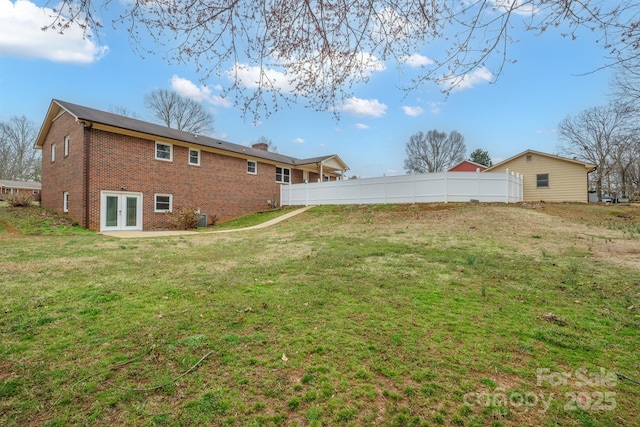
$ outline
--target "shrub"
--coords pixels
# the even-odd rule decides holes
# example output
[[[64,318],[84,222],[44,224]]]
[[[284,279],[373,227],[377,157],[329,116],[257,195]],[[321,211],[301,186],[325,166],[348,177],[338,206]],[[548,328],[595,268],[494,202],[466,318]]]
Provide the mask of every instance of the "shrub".
[[[177,206],[174,211],[168,214],[169,216],[168,223],[174,228],[184,230],[194,229],[197,228],[199,216],[196,212],[197,210],[196,208],[190,205],[186,205],[184,206]]]
[[[18,193],[8,194],[4,196],[5,201],[11,206],[16,207],[26,207],[31,206],[33,201],[34,201],[33,194],[24,192],[20,192]]]

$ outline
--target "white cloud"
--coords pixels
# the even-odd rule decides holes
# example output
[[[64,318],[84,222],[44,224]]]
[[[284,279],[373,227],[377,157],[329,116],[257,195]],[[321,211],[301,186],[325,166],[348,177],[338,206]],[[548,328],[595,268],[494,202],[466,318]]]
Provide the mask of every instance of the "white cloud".
[[[493,74],[486,67],[482,67],[470,73],[459,77],[451,76],[443,77],[441,80],[442,87],[446,90],[450,90],[454,92],[460,91],[471,88],[480,83],[490,82],[493,78]]]
[[[365,124],[361,123],[357,123],[356,125],[355,123],[355,127],[358,129],[369,129],[369,126]]]
[[[433,64],[435,62],[428,57],[418,54],[412,54],[412,55],[404,57],[400,60],[405,63],[411,67],[419,67]]]
[[[403,106],[402,108],[405,114],[409,116],[414,117],[421,115],[424,111],[421,107],[417,106],[415,107],[407,106]]]
[[[292,142],[297,144],[301,144],[305,143],[305,140],[301,138],[295,138]]]
[[[359,60],[363,66],[363,75],[367,77],[377,71],[382,71],[386,70],[386,65],[376,57],[369,53],[364,52],[360,52],[358,55]]]
[[[440,103],[436,102],[432,102],[429,104],[430,108],[430,112],[433,114],[439,114],[441,111],[440,107]]]
[[[361,117],[371,117],[378,118],[383,116],[386,114],[387,106],[376,99],[368,100],[354,97],[347,100],[340,110]]]
[[[171,79],[171,88],[180,95],[198,102],[206,102],[213,105],[228,108],[232,105],[230,101],[223,97],[218,95],[214,95],[207,86],[198,86],[191,81],[180,77],[174,74]]]
[[[238,63],[233,67],[227,71],[227,75],[232,81],[236,81],[241,85],[249,89],[256,89],[261,86],[266,89],[272,89],[287,93],[293,92],[294,88],[284,73],[273,69],[262,69],[261,67]]]
[[[260,88],[285,93],[294,93],[296,89],[296,82],[307,82],[310,75],[317,76],[316,82],[332,81],[330,76],[337,71],[328,69],[329,65],[318,63],[317,52],[310,52],[307,56],[299,58],[275,58],[273,61],[278,69],[270,68],[263,68],[241,63],[237,63],[227,71],[227,77],[233,82],[250,89],[256,89]],[[366,52],[358,52],[356,56],[356,61],[354,67],[351,71],[361,77],[368,78],[376,71],[384,71],[387,66],[375,56]]]
[[[516,14],[529,16],[534,15],[539,11],[539,9],[527,1],[519,0],[492,0],[491,3],[493,3],[495,9],[501,13],[508,11]]]
[[[40,7],[30,1],[18,0],[14,3],[9,0],[0,0],[0,55],[34,59],[44,59],[56,62],[62,62],[84,64],[92,63],[102,58],[108,51],[108,46],[100,46],[89,38],[84,38],[83,30],[77,25],[72,25],[61,34],[52,28],[44,32],[42,28],[52,23],[56,12],[49,8]],[[91,36],[91,31],[87,30],[87,35]]]

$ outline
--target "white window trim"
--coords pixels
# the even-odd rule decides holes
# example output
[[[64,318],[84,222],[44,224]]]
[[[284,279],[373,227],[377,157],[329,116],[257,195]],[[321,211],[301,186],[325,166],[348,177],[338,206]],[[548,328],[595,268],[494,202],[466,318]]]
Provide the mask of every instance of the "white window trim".
[[[257,161],[251,160],[247,160],[247,173],[250,174],[257,175],[257,168],[258,164]],[[253,172],[249,171],[249,164],[252,163],[254,164],[254,170]]]
[[[56,158],[56,145],[54,142],[51,146],[51,162],[55,162]]]
[[[155,159],[158,160],[172,162],[173,160],[173,146],[172,144],[156,141],[155,146]],[[169,159],[158,157],[158,146],[159,144],[167,146],[169,146],[169,155],[170,153]]]
[[[189,148],[188,151],[188,164],[191,165],[196,166],[200,166],[201,158],[201,150],[192,148]],[[192,150],[193,152],[197,152],[197,163],[195,163],[191,162],[191,154]]]
[[[70,192],[67,191],[63,192],[63,212],[65,212],[65,213],[69,211],[69,193]]]
[[[290,184],[291,182],[291,169],[289,168],[284,167],[276,166],[276,182],[279,183]],[[288,176],[289,180],[288,182],[283,180],[278,181],[277,178],[277,174],[278,176],[277,170],[279,167],[282,171],[281,175],[283,179],[285,175],[284,171],[287,170],[289,171],[289,174],[285,176]]]
[[[64,139],[64,157],[66,157],[69,155],[70,143],[70,138],[67,134]]]
[[[172,194],[168,194],[156,193],[158,194],[154,194],[154,212],[172,212],[173,201],[173,197]],[[157,209],[157,198],[158,196],[169,197],[169,208],[168,210],[162,209]]]

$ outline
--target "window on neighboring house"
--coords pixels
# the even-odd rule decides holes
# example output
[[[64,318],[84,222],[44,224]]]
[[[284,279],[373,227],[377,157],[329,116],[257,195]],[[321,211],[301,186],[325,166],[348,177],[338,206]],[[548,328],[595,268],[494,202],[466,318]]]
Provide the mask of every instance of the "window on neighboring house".
[[[290,183],[290,169],[288,168],[276,167],[276,182],[283,183]]]
[[[536,177],[536,186],[539,187],[549,187],[549,174],[537,174]]]
[[[68,212],[69,204],[69,194],[66,190],[63,194],[63,212]]]
[[[195,165],[199,166],[200,164],[200,150],[194,149],[189,149],[189,164],[191,165]]]
[[[156,151],[155,158],[159,160],[172,161],[172,145],[158,142],[156,142]]]
[[[247,173],[252,174],[257,174],[257,162],[249,160],[247,160]]]
[[[69,136],[65,136],[64,141],[64,155],[66,158],[69,154],[69,150],[70,138]]]
[[[155,194],[154,212],[172,212],[172,194]]]
[[[56,145],[54,142],[51,147],[51,162],[55,162],[56,154]]]

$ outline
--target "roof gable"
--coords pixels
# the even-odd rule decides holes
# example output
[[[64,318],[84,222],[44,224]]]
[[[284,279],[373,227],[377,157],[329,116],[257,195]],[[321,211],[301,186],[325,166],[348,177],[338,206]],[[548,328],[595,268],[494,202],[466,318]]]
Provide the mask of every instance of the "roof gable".
[[[510,162],[527,155],[533,154],[545,157],[556,160],[564,161],[570,163],[582,166],[586,168],[588,172],[596,169],[595,165],[590,164],[577,160],[563,157],[542,152],[534,150],[529,149],[522,152],[488,168],[484,171],[488,172],[501,167]]]
[[[474,162],[470,160],[463,160],[452,167],[448,170],[453,170],[467,164],[473,167],[479,168],[482,171],[487,168],[487,166]]]

